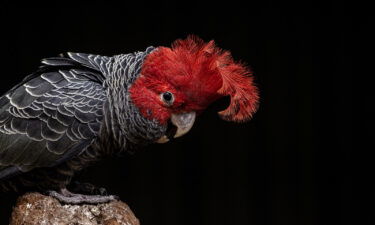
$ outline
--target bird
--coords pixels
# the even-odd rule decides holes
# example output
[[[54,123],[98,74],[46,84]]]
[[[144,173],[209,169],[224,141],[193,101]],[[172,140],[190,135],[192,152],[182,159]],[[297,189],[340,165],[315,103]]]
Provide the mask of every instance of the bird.
[[[235,122],[245,122],[251,119],[259,106],[259,92],[254,80],[252,69],[244,63],[234,60],[230,51],[219,48],[213,40],[207,42],[195,35],[190,35],[183,39],[176,40],[168,47],[147,47],[144,51],[115,55],[110,57],[92,54],[70,52],[42,60],[40,67],[0,97],[0,187],[2,192],[26,190],[44,191],[61,202],[71,204],[107,202],[117,198],[93,186],[82,184],[82,191],[91,190],[90,194],[74,193],[67,188],[75,174],[107,156],[115,156],[120,153],[132,151],[154,143],[164,143],[182,136],[191,130],[196,119],[210,104],[228,95],[230,99],[229,107],[217,113],[223,120]]]

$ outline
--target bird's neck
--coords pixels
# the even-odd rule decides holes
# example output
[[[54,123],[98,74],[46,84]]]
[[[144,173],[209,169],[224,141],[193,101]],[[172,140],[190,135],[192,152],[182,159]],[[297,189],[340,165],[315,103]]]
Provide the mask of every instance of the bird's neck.
[[[152,142],[160,137],[165,133],[166,127],[160,125],[155,121],[143,117],[136,106],[132,102],[130,95],[128,91],[132,83],[139,77],[142,64],[146,56],[156,48],[149,47],[143,52],[138,52],[130,54],[119,55],[115,56],[108,62],[107,69],[106,79],[103,84],[106,90],[107,100],[104,106],[104,119],[102,129],[102,133],[106,139],[111,141],[115,145],[111,148],[118,148],[122,150],[128,149],[134,146],[146,144]]]

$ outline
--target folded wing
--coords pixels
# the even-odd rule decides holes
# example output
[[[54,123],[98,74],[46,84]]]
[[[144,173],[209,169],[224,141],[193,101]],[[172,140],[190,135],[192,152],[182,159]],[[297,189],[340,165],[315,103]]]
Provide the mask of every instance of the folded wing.
[[[106,98],[101,81],[105,79],[101,71],[101,67],[105,68],[105,63],[110,58],[91,55],[70,53],[68,57],[54,58],[43,60],[44,65],[35,73],[27,77],[20,83],[0,98],[0,180],[39,167],[51,167],[67,160],[85,150],[95,139],[98,135],[103,115],[102,107]]]

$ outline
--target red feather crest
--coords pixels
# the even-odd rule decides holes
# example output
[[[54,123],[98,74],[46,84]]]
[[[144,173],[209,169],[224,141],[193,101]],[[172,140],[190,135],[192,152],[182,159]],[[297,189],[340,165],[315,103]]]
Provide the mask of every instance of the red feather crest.
[[[218,113],[225,120],[238,122],[242,122],[250,119],[257,109],[259,100],[257,87],[254,84],[251,70],[242,64],[234,61],[229,51],[225,51],[215,46],[214,40],[206,43],[201,39],[195,36],[190,36],[184,40],[177,40],[172,44],[172,48],[161,47],[157,50],[148,56],[142,70],[142,75],[152,74],[159,79],[165,79],[177,86],[198,104],[205,107],[213,101],[223,96],[230,96],[231,100],[228,108]]]

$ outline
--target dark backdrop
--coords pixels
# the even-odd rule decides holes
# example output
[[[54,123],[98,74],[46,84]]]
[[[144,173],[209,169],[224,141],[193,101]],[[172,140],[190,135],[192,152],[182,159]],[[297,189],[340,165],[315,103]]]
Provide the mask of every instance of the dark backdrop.
[[[111,55],[143,50],[148,46],[168,46],[173,40],[195,34],[208,41],[214,39],[220,47],[231,50],[235,59],[248,63],[253,68],[261,95],[260,108],[251,122],[244,124],[227,123],[219,119],[216,112],[228,103],[224,100],[214,105],[201,116],[189,134],[171,143],[151,146],[134,154],[105,161],[90,169],[82,175],[82,179],[103,186],[129,204],[143,225],[193,225],[210,224],[220,225],[271,224],[365,224],[368,219],[374,220],[373,213],[374,193],[369,194],[366,199],[373,206],[364,208],[356,196],[357,191],[372,190],[374,184],[370,182],[361,190],[357,190],[356,185],[365,175],[356,173],[352,135],[352,57],[349,44],[356,28],[352,20],[351,10],[340,1],[321,4],[310,2],[296,4],[267,1],[245,5],[233,2],[217,3],[209,5],[191,1],[180,4],[173,2],[161,2],[150,4],[112,4],[101,2],[80,4],[61,1],[60,4],[28,5],[12,3],[1,3],[1,74],[0,93],[6,91],[39,66],[40,59],[69,51]],[[11,210],[12,198],[4,195],[0,201],[0,220],[5,224]]]

